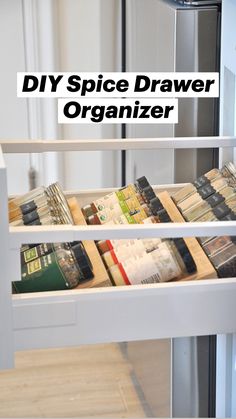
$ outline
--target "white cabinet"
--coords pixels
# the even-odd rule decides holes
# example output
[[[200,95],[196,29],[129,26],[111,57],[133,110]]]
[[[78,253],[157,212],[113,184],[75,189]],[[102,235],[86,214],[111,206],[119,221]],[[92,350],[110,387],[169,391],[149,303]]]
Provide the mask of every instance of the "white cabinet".
[[[236,135],[236,24],[236,4],[235,0],[222,0],[222,27],[221,50],[221,90],[220,113],[220,135]],[[236,417],[236,400],[235,396],[236,382],[236,373],[235,364],[236,348],[235,344],[236,340],[236,336],[224,335],[217,337],[217,374],[216,413],[217,417]],[[235,148],[230,148],[220,150],[221,163],[223,163],[228,160],[236,161]]]
[[[236,278],[205,280],[125,287],[76,290],[32,294],[10,295],[10,284],[20,273],[19,250],[21,243],[49,242],[113,238],[172,237],[181,237],[221,235],[236,235],[236,222],[188,223],[170,223],[153,225],[113,226],[54,226],[8,227],[6,177],[3,158],[1,153],[0,168],[0,179],[1,251],[0,256],[1,270],[0,293],[1,302],[0,307],[0,368],[13,366],[13,355],[15,350],[76,345],[84,343],[115,342],[224,333],[232,333],[236,331],[235,319],[236,315]],[[201,147],[221,146],[232,147],[236,139],[232,137],[209,137],[205,138],[151,139],[142,140],[70,141],[25,141],[1,142],[3,152],[32,152],[77,150],[82,151],[100,150],[143,149]],[[74,192],[82,203],[106,191]],[[157,188],[173,190],[179,185],[166,185]]]

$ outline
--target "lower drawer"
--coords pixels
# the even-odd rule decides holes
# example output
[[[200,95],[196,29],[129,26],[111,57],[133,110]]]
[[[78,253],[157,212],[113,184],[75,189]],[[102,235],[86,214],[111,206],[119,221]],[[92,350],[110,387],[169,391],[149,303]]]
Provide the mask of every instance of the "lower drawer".
[[[191,281],[127,287],[104,288],[64,291],[13,296],[13,310],[16,350],[38,348],[59,347],[91,343],[131,341],[186,336],[196,336],[236,332],[236,279],[209,280]]]

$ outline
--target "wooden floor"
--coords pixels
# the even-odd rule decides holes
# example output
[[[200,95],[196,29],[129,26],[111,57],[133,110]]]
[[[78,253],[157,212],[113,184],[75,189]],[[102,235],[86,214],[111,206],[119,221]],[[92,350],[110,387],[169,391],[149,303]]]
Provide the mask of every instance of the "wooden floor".
[[[125,354],[122,345],[111,344],[107,345],[85,346],[80,348],[34,351],[24,352],[16,354],[16,366],[14,370],[0,372],[0,417],[12,418],[19,417],[100,417],[143,417],[152,416],[152,412],[135,376],[132,364]],[[161,412],[163,418],[163,408]]]

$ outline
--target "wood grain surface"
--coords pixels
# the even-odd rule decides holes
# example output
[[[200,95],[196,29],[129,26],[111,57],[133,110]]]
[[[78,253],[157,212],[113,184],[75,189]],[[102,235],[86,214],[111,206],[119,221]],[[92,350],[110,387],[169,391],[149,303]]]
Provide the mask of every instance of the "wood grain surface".
[[[105,345],[92,345],[75,348],[29,351],[16,354],[16,366],[15,370],[0,371],[0,417],[11,418],[25,417],[29,418],[46,417],[117,417],[121,418],[132,417],[146,417],[151,415],[149,406],[136,378],[134,367],[128,357],[124,356],[122,345],[112,344]],[[153,377],[150,376],[151,372],[149,368],[146,372],[150,377],[151,383],[159,381],[159,387],[148,390],[156,393],[158,401],[158,394],[162,395],[166,388],[165,380],[169,380],[163,374],[164,362],[165,357],[161,357],[162,347],[155,352],[156,341],[151,353],[159,356],[154,365],[158,362],[162,367],[161,384],[158,369],[153,370]],[[146,354],[145,350],[146,342],[136,342],[135,347],[135,364],[138,358],[141,366],[145,371]],[[168,396],[163,399],[159,396],[161,417],[163,417],[163,402]],[[150,366],[150,357],[148,362]]]
[[[182,280],[191,280],[210,279],[217,278],[217,274],[213,266],[206,255],[196,238],[185,238],[184,240],[196,264],[197,268],[197,272],[192,275],[186,275]],[[174,203],[170,196],[168,192],[164,191],[165,192],[158,193],[157,195],[170,217],[173,222],[185,222],[183,217]]]

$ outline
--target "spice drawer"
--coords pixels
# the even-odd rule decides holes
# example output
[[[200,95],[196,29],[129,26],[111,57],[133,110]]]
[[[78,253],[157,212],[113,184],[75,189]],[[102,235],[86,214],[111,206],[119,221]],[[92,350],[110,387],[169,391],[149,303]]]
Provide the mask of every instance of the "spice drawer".
[[[235,321],[236,313],[236,278],[199,280],[135,286],[99,288],[29,294],[11,295],[11,281],[19,277],[19,247],[23,243],[87,240],[162,237],[189,237],[229,235],[236,235],[236,222],[185,223],[179,222],[153,225],[93,226],[62,226],[8,227],[6,172],[2,153],[0,151],[0,234],[3,245],[0,256],[1,270],[0,293],[0,339],[2,343],[0,353],[0,368],[13,366],[14,351],[24,349],[58,347],[90,343],[127,341],[224,333],[234,333],[236,329]],[[81,141],[67,142],[35,142],[18,142],[8,145],[2,143],[3,151],[36,152],[42,151],[83,150],[138,148],[172,148],[205,147],[218,146],[233,147],[236,138],[218,138],[182,139],[151,140],[143,141],[126,141],[110,140],[100,143]],[[76,195],[82,206],[107,191],[102,191],[69,192],[67,197]],[[166,185],[156,188],[156,192],[166,190],[172,192],[180,185]]]
[[[210,279],[175,282],[152,285],[81,289],[43,293],[13,295],[13,313],[15,341],[17,350],[75,345],[89,343],[115,342],[198,335],[204,335],[220,333],[232,333],[235,329],[234,317],[236,313],[235,301],[236,295],[236,279],[217,279],[212,268]],[[135,226],[124,226],[116,228],[108,226],[78,226],[74,227],[74,234],[86,235],[90,230],[92,238],[108,238],[118,234],[124,238],[146,236],[163,236],[159,229],[164,228],[166,237],[174,235],[177,224],[173,225],[168,223],[163,225]],[[66,197],[76,196],[77,200],[81,206],[113,190],[104,190],[84,191],[81,194],[77,191],[68,192]],[[68,234],[71,229],[67,226],[52,227],[49,234],[48,228],[43,228],[44,239],[50,240],[52,233]],[[163,185],[154,187],[157,194],[167,191],[171,194],[178,190],[182,185]],[[189,227],[190,223],[181,225],[180,233],[184,235],[184,228]],[[212,223],[205,223],[204,227],[208,226],[212,231]],[[28,228],[22,227],[23,231],[27,232]],[[225,227],[229,228],[229,223],[225,223]],[[188,235],[193,234],[189,228]]]

